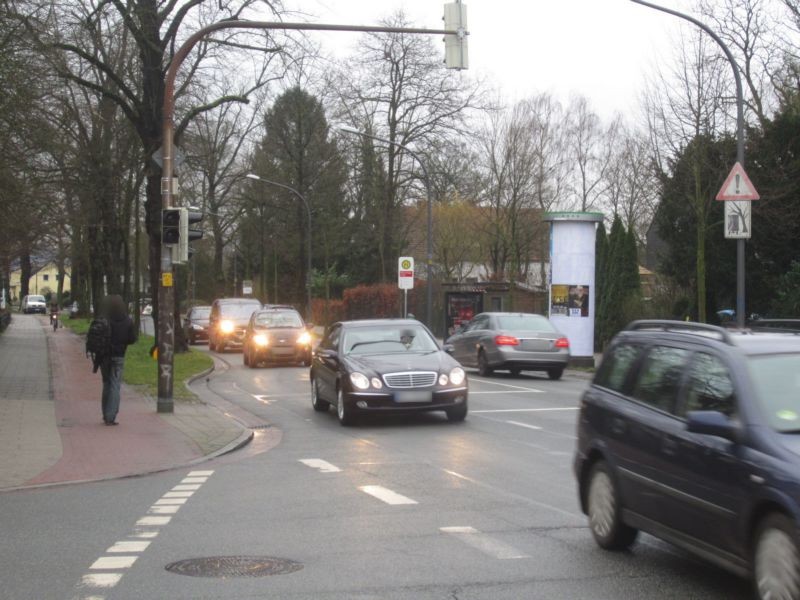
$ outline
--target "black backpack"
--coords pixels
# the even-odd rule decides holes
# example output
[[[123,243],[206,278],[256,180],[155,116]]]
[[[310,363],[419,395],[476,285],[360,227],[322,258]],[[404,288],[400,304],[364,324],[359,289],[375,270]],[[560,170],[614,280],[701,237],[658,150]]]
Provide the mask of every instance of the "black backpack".
[[[104,318],[96,318],[91,321],[86,337],[86,354],[91,357],[93,364],[93,372],[97,371],[100,365],[111,354],[111,328],[108,320]]]

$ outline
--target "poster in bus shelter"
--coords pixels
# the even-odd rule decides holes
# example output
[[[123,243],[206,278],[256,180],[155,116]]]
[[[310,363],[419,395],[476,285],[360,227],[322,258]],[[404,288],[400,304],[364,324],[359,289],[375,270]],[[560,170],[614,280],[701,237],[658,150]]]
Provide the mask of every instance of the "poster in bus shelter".
[[[551,316],[574,317],[589,317],[589,285],[552,284],[551,287],[551,308],[550,312]]]

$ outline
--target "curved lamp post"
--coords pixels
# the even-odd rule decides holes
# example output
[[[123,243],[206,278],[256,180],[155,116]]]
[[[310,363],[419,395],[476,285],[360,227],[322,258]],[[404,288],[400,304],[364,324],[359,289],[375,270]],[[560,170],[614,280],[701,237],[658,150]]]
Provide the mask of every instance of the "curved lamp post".
[[[743,168],[745,161],[744,154],[744,114],[743,87],[739,68],[731,51],[723,41],[711,28],[692,16],[642,0],[630,0],[633,2],[680,18],[690,22],[700,28],[706,33],[719,45],[733,69],[736,89],[737,115],[737,160]],[[736,310],[737,324],[739,328],[744,328],[745,322],[745,240],[740,238],[737,242],[737,257]]]
[[[310,206],[306,198],[297,190],[284,184],[269,180],[252,173],[249,173],[245,175],[249,179],[258,181],[279,187],[291,192],[301,200],[307,212],[308,221],[307,222],[307,247],[306,251],[307,255],[306,292],[306,319],[310,321],[312,316],[311,295],[311,270],[312,260],[311,249],[312,219]]]
[[[346,126],[342,126],[338,128],[344,132],[357,135],[375,140],[383,143],[401,148],[413,157],[419,164],[423,172],[427,198],[427,235],[426,258],[426,275],[427,279],[426,292],[426,325],[432,328],[432,284],[433,280],[432,273],[432,198],[430,186],[430,179],[424,163],[419,156],[405,145]]]

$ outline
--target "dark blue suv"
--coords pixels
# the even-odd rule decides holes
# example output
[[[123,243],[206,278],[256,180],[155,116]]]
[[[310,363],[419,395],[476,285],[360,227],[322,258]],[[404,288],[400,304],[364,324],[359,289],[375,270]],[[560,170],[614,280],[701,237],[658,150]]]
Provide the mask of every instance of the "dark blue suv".
[[[613,339],[589,389],[582,398],[575,465],[581,503],[596,542],[605,549],[629,548],[641,530],[682,547],[739,574],[753,578],[758,599],[800,599],[800,544],[797,537],[800,520],[800,338],[799,334],[728,330],[708,325],[676,321],[636,321]]]

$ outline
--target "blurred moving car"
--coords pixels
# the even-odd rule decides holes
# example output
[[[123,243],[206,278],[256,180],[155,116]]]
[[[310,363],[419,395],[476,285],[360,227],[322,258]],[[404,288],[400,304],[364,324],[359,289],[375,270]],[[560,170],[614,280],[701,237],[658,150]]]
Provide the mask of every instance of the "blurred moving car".
[[[753,579],[758,599],[800,598],[800,375],[800,335],[783,333],[735,331],[704,324],[675,321],[637,321],[614,338],[581,404],[574,469],[578,480],[580,503],[596,542],[605,549],[624,549],[634,543],[639,529],[673,543],[734,572]]]
[[[252,314],[262,306],[258,300],[251,298],[221,298],[213,301],[209,320],[208,336],[210,349],[221,353],[227,348],[242,348],[246,328]]]
[[[153,309],[151,304],[149,303],[148,303],[143,306],[141,314],[145,316],[151,316],[152,314]]]
[[[208,333],[210,320],[211,306],[194,306],[188,312],[184,320],[184,335],[189,344],[195,344],[199,341],[208,341]]]
[[[282,362],[287,363],[301,363],[305,366],[311,366],[311,354],[312,336],[309,330],[311,326],[305,324],[298,311],[289,306],[268,305],[266,309],[258,310],[252,314],[245,333],[243,345],[243,360],[245,365],[255,369],[260,363]]]
[[[468,410],[468,384],[465,372],[455,360],[441,349],[429,330],[415,319],[376,319],[371,320],[339,322],[330,327],[314,353],[310,375],[312,405],[315,411],[324,412],[331,405],[335,405],[339,422],[343,425],[353,424],[360,413],[374,413],[444,411],[449,421],[464,421]]]
[[[40,295],[26,295],[23,299],[21,305],[21,311],[25,314],[37,313],[46,314],[47,312],[47,305],[44,296]]]
[[[539,370],[547,372],[550,379],[556,380],[561,378],[570,356],[568,340],[545,316],[529,313],[487,312],[478,314],[464,327],[446,340],[445,347],[462,365],[477,368],[481,376],[489,376],[497,369],[507,369],[514,377],[524,370]]]

